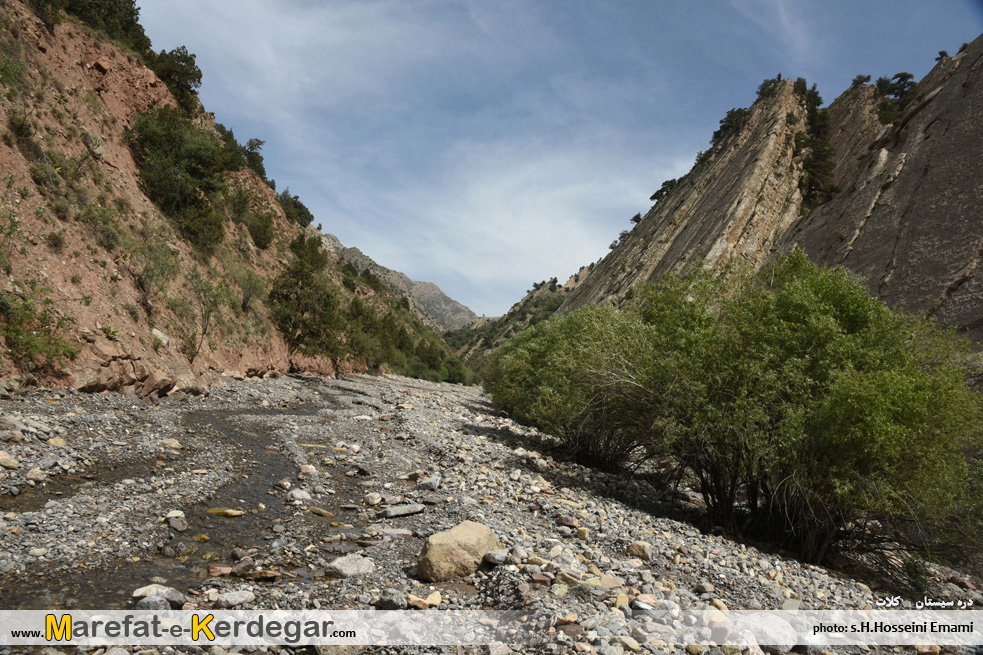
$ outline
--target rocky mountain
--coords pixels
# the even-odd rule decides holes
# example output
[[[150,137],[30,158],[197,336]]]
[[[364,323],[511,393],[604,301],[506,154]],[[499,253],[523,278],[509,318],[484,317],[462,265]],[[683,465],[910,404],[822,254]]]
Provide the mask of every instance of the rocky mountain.
[[[983,136],[983,36],[958,55],[944,58],[918,85],[918,94],[893,124],[882,127],[876,119],[877,105],[872,86],[853,87],[828,108],[837,152],[835,176],[842,193],[795,223],[781,238],[779,247],[801,246],[814,260],[842,265],[862,277],[872,292],[892,305],[928,312],[979,340],[983,335],[983,274],[983,212],[980,207],[983,190],[983,159],[979,156]]]
[[[479,318],[467,307],[447,296],[437,285],[430,282],[419,282],[413,280],[403,273],[388,268],[379,264],[356,248],[344,246],[334,235],[325,234],[321,236],[323,247],[345,261],[351,263],[360,273],[366,271],[377,277],[399,297],[408,299],[411,310],[426,324],[441,332],[457,329],[469,325]]]
[[[892,305],[929,312],[979,339],[983,325],[983,282],[977,274],[983,254],[983,215],[979,210],[983,165],[978,146],[983,140],[980,108],[983,104],[983,36],[952,57],[944,57],[917,86],[905,85],[907,103],[896,117],[885,117],[885,103],[898,102],[878,86],[857,82],[820,113],[811,113],[803,85],[780,79],[763,85],[758,99],[745,114],[734,111],[740,121],[723,121],[714,145],[681,180],[666,182],[654,205],[568,296],[559,311],[568,312],[589,303],[620,302],[631,295],[632,286],[693,265],[718,267],[733,256],[760,267],[772,252],[799,246],[814,260],[842,265],[864,279],[872,292]],[[805,138],[817,116],[827,122],[831,198],[804,199],[812,153]]]
[[[242,144],[201,107],[194,92],[202,74],[185,48],[154,54],[128,3],[109,3],[86,19],[38,2],[40,16],[18,0],[8,0],[0,13],[0,266],[0,334],[5,346],[0,375],[88,391],[119,390],[138,397],[180,391],[201,392],[221,377],[276,376],[292,371],[324,374],[379,369],[436,379],[463,378],[460,362],[450,363],[445,343],[379,281],[345,266],[344,259],[309,248],[312,216],[297,196],[276,193],[267,179],[256,139]],[[98,30],[115,29],[114,41]],[[76,4],[88,11],[100,3]],[[420,296],[438,295],[424,287]]]

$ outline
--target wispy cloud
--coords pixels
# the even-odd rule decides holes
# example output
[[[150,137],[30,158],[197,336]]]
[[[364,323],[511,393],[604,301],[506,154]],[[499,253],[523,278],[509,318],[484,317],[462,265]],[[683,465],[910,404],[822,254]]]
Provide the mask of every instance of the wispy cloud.
[[[789,58],[788,63],[798,66],[805,64],[810,59],[821,55],[820,42],[809,28],[809,22],[805,14],[806,4],[798,0],[731,0],[732,5],[746,17],[774,39],[777,45]]]
[[[729,3],[592,3],[575,0],[331,0],[203,2],[196,0],[139,0],[144,24],[157,49],[188,45],[204,71],[203,104],[242,139],[263,138],[268,173],[300,196],[327,230],[386,265],[437,285],[481,314],[501,314],[535,281],[568,275],[599,257],[665,179],[685,174],[728,107],[748,104],[762,78],[779,70],[807,75],[828,93],[824,78],[813,73],[852,47],[854,58],[845,63],[847,81],[860,70],[880,71],[868,58],[895,48],[889,70],[918,70],[897,53],[910,50],[927,23],[949,21],[971,30],[972,22],[956,9],[966,0],[942,0],[929,4],[906,0],[906,12],[887,10],[895,4],[831,0],[823,3],[792,0],[733,0]],[[976,36],[958,35],[924,49],[928,56]],[[917,31],[901,25],[917,7]]]

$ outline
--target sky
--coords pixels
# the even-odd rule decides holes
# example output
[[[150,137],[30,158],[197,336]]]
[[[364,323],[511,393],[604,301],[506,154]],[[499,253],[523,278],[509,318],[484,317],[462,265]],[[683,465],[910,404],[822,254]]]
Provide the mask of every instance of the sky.
[[[305,202],[325,231],[414,280],[433,282],[479,315],[500,316],[536,282],[556,276],[561,283],[581,267],[601,258],[635,213],[648,211],[650,195],[667,179],[685,175],[729,108],[750,106],[761,80],[775,76],[807,78],[829,103],[860,73],[876,77],[907,71],[919,79],[931,69],[939,49],[953,53],[983,32],[983,0],[289,0],[137,0],[143,25],[156,50],[188,46],[204,75],[199,94],[204,106],[242,142],[261,138],[268,176]]]

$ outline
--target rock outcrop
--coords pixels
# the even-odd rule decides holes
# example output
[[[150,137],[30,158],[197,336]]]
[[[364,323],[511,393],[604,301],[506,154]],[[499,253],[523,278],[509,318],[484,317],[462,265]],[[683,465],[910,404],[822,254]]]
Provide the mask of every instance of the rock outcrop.
[[[783,249],[798,244],[816,261],[843,265],[861,277],[873,293],[892,305],[927,312],[979,340],[983,334],[983,215],[979,205],[983,194],[983,160],[979,155],[983,138],[983,36],[958,55],[945,58],[919,83],[918,94],[893,126],[877,125],[872,87],[849,89],[829,107],[833,135],[838,137],[836,179],[843,192],[795,224],[782,241]]]
[[[980,340],[983,336],[983,217],[978,204],[983,195],[983,160],[978,153],[983,137],[983,40],[981,36],[956,56],[943,58],[919,84],[917,95],[894,124],[883,126],[877,117],[877,92],[872,85],[853,85],[829,106],[830,144],[833,149],[833,180],[839,189],[832,200],[809,212],[799,191],[803,159],[795,153],[795,133],[804,129],[804,107],[786,79],[776,93],[756,101],[740,133],[729,135],[638,223],[569,295],[559,311],[568,312],[589,303],[622,302],[635,284],[654,281],[664,274],[695,265],[718,267],[731,256],[760,267],[773,251],[801,247],[814,261],[843,266],[861,277],[873,293],[891,305],[926,312]]]
[[[793,157],[794,133],[803,129],[804,110],[790,80],[781,81],[773,95],[761,98],[754,104],[744,128],[728,137],[713,151],[709,160],[698,164],[667,197],[658,202],[623,240],[589,272],[560,308],[560,312],[569,312],[586,304],[621,300],[636,283],[653,281],[667,272],[682,270],[686,265],[706,262],[715,267],[729,256],[737,255],[756,265],[763,263],[779,238],[798,217],[801,197],[798,187],[802,170]]]

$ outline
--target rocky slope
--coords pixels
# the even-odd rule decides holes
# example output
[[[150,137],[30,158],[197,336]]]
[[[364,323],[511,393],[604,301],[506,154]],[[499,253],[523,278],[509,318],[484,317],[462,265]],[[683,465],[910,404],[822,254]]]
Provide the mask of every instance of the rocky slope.
[[[983,281],[979,270],[983,255],[983,216],[979,204],[983,194],[983,163],[979,151],[983,133],[983,36],[958,55],[945,58],[919,83],[917,96],[894,125],[884,127],[877,124],[870,87],[850,89],[830,106],[831,123],[837,140],[837,181],[843,192],[795,224],[782,239],[782,247],[800,246],[814,259],[831,264],[841,264],[862,277],[873,292],[890,304],[929,313],[979,339],[983,336]]]
[[[609,254],[588,273],[585,279],[563,304],[561,311],[571,311],[586,304],[621,300],[635,283],[653,281],[663,274],[704,262],[715,266],[734,254],[756,265],[764,262],[777,240],[798,217],[801,196],[798,188],[801,171],[793,156],[794,134],[803,128],[804,110],[790,80],[783,80],[774,94],[757,100],[743,129],[727,137],[711,152],[708,160],[697,164],[668,196],[659,201]]]
[[[467,362],[474,369],[480,372],[489,355],[507,340],[538,323],[549,318],[556,311],[575,288],[586,271],[586,266],[561,286],[556,278],[533,284],[533,288],[503,316],[491,318],[483,317],[464,328],[445,333],[445,339],[458,357]]]
[[[355,376],[337,380],[305,378],[232,382],[206,397],[169,397],[152,406],[134,404],[116,393],[102,396],[35,390],[0,404],[0,607],[112,608],[368,609],[525,609],[537,615],[538,645],[508,645],[491,652],[590,653],[664,652],[721,655],[722,651],[680,640],[670,624],[682,609],[862,609],[893,593],[835,571],[809,565],[660,516],[672,492],[570,463],[552,438],[496,415],[478,389],[390,377]],[[483,564],[442,581],[425,580],[421,552],[427,537],[469,520],[486,527],[502,547],[487,554]],[[932,567],[928,594],[937,598],[983,601],[973,582],[946,569]],[[359,647],[347,652],[448,652],[435,648]],[[654,622],[650,609],[656,608],[672,617]],[[834,650],[858,655],[866,651],[852,647]],[[767,650],[784,655],[792,644]],[[683,504],[694,492],[680,487]],[[912,652],[898,647],[877,652]],[[762,655],[754,646],[743,653]]]
[[[335,253],[337,257],[351,263],[359,272],[368,271],[384,282],[399,297],[409,300],[410,307],[423,322],[440,332],[457,329],[473,323],[478,317],[469,308],[450,298],[436,285],[430,282],[419,282],[411,279],[403,273],[388,268],[379,264],[355,247],[345,247],[334,235],[326,234],[321,237],[325,249]]]
[[[203,253],[191,246],[176,227],[145,195],[138,166],[125,135],[139,114],[176,104],[167,86],[133,54],[103,40],[85,26],[65,16],[50,32],[19,0],[9,0],[0,16],[0,169],[4,176],[0,182],[0,325],[10,346],[9,332],[29,323],[8,308],[48,314],[29,329],[59,332],[78,353],[77,358],[46,369],[25,358],[0,357],[0,373],[29,382],[39,376],[46,384],[92,391],[111,389],[142,396],[177,390],[204,391],[218,378],[279,375],[292,370],[325,374],[365,368],[356,358],[340,361],[291,353],[273,324],[264,297],[271,281],[294,259],[288,245],[303,229],[288,219],[272,190],[249,168],[223,173],[219,191],[209,190],[209,202],[223,217],[224,240],[211,252]],[[327,275],[343,308],[358,300],[382,316],[390,312],[416,341],[424,328],[367,285],[345,279],[338,262],[332,262]],[[222,293],[199,354],[189,363],[187,344],[202,331],[202,318],[189,280],[197,269]],[[242,211],[270,217],[273,239],[266,249],[257,248],[245,221],[231,209],[237,197],[247,199]],[[214,116],[202,114],[195,119],[198,128],[218,139]],[[150,291],[140,285],[154,266],[164,271]],[[428,330],[427,338],[439,343],[439,337]]]
[[[893,125],[883,126],[877,118],[877,99],[873,85],[856,85],[828,106],[834,180],[839,189],[831,201],[809,212],[799,190],[803,161],[795,152],[795,133],[804,129],[804,110],[787,79],[777,94],[757,100],[743,129],[727,138],[678,183],[594,269],[576,292],[572,292],[559,311],[569,312],[587,303],[623,300],[634,284],[654,281],[661,275],[693,265],[717,266],[732,256],[759,267],[773,250],[801,246],[814,260],[844,266],[864,279],[872,292],[892,305],[930,313],[979,339],[983,334],[983,280],[977,275],[983,251],[979,198],[983,196],[983,164],[976,145],[982,142],[983,36],[953,57],[944,57],[918,85],[918,95]]]

